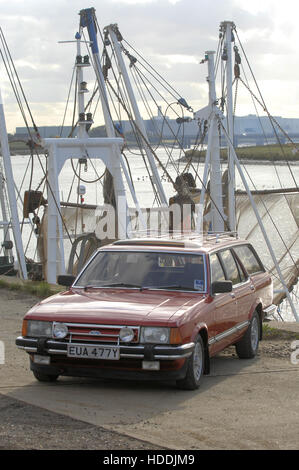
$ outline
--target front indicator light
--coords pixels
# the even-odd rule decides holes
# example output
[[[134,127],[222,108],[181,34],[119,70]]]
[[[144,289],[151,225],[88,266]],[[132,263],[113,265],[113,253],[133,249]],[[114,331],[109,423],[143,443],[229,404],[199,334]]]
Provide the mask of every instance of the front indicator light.
[[[182,344],[182,339],[179,328],[171,328],[170,331],[170,344]]]
[[[22,336],[25,337],[27,336],[27,320],[23,320],[22,329]]]

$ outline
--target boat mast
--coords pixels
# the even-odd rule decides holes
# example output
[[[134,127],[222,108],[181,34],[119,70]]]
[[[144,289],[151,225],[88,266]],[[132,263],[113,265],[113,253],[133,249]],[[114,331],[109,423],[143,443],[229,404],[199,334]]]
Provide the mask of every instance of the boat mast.
[[[72,138],[47,138],[43,140],[43,145],[48,151],[48,176],[47,180],[48,198],[47,248],[47,281],[50,283],[56,283],[57,274],[65,274],[65,263],[63,237],[63,224],[61,211],[58,179],[65,162],[69,159],[74,159],[91,158],[101,159],[114,177],[115,182],[115,192],[118,203],[118,226],[124,237],[126,236],[127,222],[127,206],[121,202],[126,199],[125,188],[122,179],[119,161],[120,149],[123,143],[123,139],[114,137],[112,138],[90,138],[87,133],[86,126],[92,123],[91,117],[85,114],[84,103],[85,83],[83,80],[83,68],[90,65],[89,60],[85,62],[81,54],[81,27],[80,32],[76,34],[75,39],[77,46],[77,57],[76,61],[77,73],[77,77],[79,82],[78,95],[78,111],[79,117],[78,122],[79,126],[78,137]]]
[[[115,138],[116,134],[114,125],[109,108],[108,99],[106,91],[106,87],[102,69],[97,38],[97,33],[95,21],[95,8],[88,8],[80,11],[80,29],[86,27],[88,32],[93,59],[95,72],[99,88],[100,96],[104,118],[108,138]],[[119,200],[118,214],[122,214],[121,220],[126,220],[125,226],[118,224],[121,233],[119,233],[119,238],[127,238],[132,231],[130,220],[128,214],[127,200],[126,199],[122,179],[114,177],[114,183],[115,191],[122,194],[121,198],[122,202]],[[146,227],[146,223],[140,208],[135,191],[134,189],[121,153],[117,147],[115,147],[115,153],[119,163],[118,164],[124,173],[125,177],[138,213],[140,222],[144,230]]]
[[[235,24],[231,21],[223,21],[220,26],[220,31],[223,33],[225,42],[224,52],[222,57],[222,61],[226,61],[226,90],[227,94],[226,99],[226,110],[227,130],[230,141],[234,143],[234,133],[233,110],[232,81],[232,47],[233,29],[235,28]],[[235,163],[230,146],[228,148],[228,175],[229,179],[228,190],[228,224],[231,231],[236,231],[236,219],[235,212],[236,214],[235,199]]]
[[[168,206],[167,198],[162,185],[152,152],[147,144],[148,140],[146,128],[143,120],[141,116],[131,83],[123,57],[119,40],[117,37],[116,31],[118,31],[118,28],[116,24],[111,24],[105,28],[109,33],[113,46],[116,55],[118,66],[122,75],[128,95],[133,111],[136,123],[138,128],[141,132],[145,146],[145,152],[147,156],[151,170],[152,174],[152,181],[158,192],[162,206]]]
[[[143,218],[129,175],[122,157],[121,149],[124,143],[123,138],[117,137],[110,112],[97,41],[96,30],[94,19],[94,8],[80,11],[80,28],[74,39],[77,44],[77,57],[76,62],[78,86],[78,103],[79,125],[78,136],[73,138],[47,138],[43,140],[43,145],[48,151],[48,221],[47,230],[48,234],[47,253],[47,282],[56,283],[57,274],[63,274],[65,270],[63,239],[63,225],[59,195],[58,177],[67,159],[79,159],[86,158],[102,160],[113,178],[116,207],[117,229],[115,234],[116,238],[128,238],[132,230],[129,215],[126,190],[122,175],[122,171],[125,176],[138,212],[141,225],[145,228],[146,224]],[[84,26],[88,28],[94,68],[98,84],[105,124],[108,137],[98,138],[89,137],[86,126],[92,125],[92,117],[89,113],[85,114],[84,93],[88,91],[83,80],[83,68],[90,65],[88,56],[82,58],[81,51],[82,34]],[[73,41],[61,41],[65,42],[75,42]]]
[[[207,59],[208,65],[209,100],[209,107],[211,112],[208,138],[207,155],[209,155],[208,161],[210,161],[210,186],[211,208],[211,231],[220,232],[224,231],[224,217],[223,204],[222,181],[222,177],[220,159],[219,132],[218,130],[219,110],[217,106],[216,89],[215,84],[214,51],[207,51],[205,54]]]
[[[204,174],[204,181],[206,185],[209,165],[210,166],[211,226],[213,231],[223,231],[224,217],[220,217],[223,212],[221,173],[219,153],[219,141],[218,128],[223,132],[227,143],[230,159],[230,165],[229,169],[230,173],[230,193],[231,209],[234,208],[233,218],[229,222],[230,231],[235,231],[235,167],[237,168],[251,204],[253,210],[270,254],[287,298],[296,321],[299,321],[299,317],[295,306],[285,282],[284,277],[277,260],[268,235],[254,200],[234,148],[233,116],[232,111],[232,77],[231,73],[227,72],[227,119],[225,119],[223,114],[217,105],[215,85],[214,56],[214,52],[207,51],[203,62],[208,62],[209,102],[209,106],[195,113],[195,118],[209,120],[209,131]],[[226,37],[226,49],[223,59],[228,61],[227,68],[231,70],[231,55],[228,50],[231,49],[232,29],[236,26],[231,22],[223,22],[220,27],[229,32]],[[201,202],[203,200],[205,188],[203,188],[201,196]],[[232,182],[232,174],[233,176],[233,185]]]
[[[86,138],[88,137],[86,129],[86,125],[92,123],[92,121],[88,123],[88,119],[86,121],[85,111],[84,94],[88,91],[86,87],[86,83],[84,82],[83,71],[83,67],[90,67],[89,61],[84,63],[84,58],[82,58],[81,51],[81,35],[78,31],[75,36],[77,44],[77,48],[76,69],[78,88],[77,97],[78,115],[79,119],[78,124],[78,138]],[[89,114],[88,118],[90,118]]]
[[[11,163],[11,159],[7,134],[6,124],[3,103],[0,89],[0,137],[4,169],[5,173],[7,189],[8,198],[11,216],[11,223],[19,267],[20,277],[27,280],[27,271],[21,233],[20,224],[17,207],[16,195],[15,194],[14,181]]]

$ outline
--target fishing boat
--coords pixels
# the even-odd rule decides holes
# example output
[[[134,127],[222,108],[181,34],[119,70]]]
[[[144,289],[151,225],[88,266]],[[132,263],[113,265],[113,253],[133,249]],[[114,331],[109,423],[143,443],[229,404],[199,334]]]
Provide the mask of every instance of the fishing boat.
[[[37,188],[29,186],[23,199],[23,221],[31,224],[36,237],[37,253],[36,267],[31,270],[50,283],[55,283],[58,275],[79,272],[86,261],[99,246],[116,239],[137,236],[169,235],[178,236],[181,231],[228,233],[251,240],[273,278],[276,304],[287,298],[296,322],[299,318],[291,289],[298,283],[299,267],[299,239],[298,235],[299,215],[299,191],[290,162],[285,159],[294,185],[266,191],[257,189],[246,168],[240,163],[234,143],[234,117],[237,104],[236,98],[241,85],[268,116],[276,136],[283,134],[297,152],[297,147],[271,115],[257,86],[257,91],[252,91],[242,63],[249,64],[235,25],[232,21],[221,22],[217,52],[206,50],[201,65],[207,68],[209,97],[207,106],[195,112],[187,102],[149,63],[140,53],[123,38],[118,25],[112,24],[100,29],[94,7],[80,10],[80,24],[73,40],[60,42],[76,46],[71,88],[75,81],[75,94],[72,127],[69,137],[41,138],[29,108],[32,127],[28,126],[32,168],[35,163],[41,166],[43,177]],[[3,159],[6,163],[5,179],[10,189],[11,226],[13,230],[20,275],[24,278],[28,276],[17,207],[17,198],[14,192],[12,170],[9,166],[9,152],[4,145],[2,149]],[[190,155],[182,167],[181,156],[186,155],[181,140],[182,129],[191,121],[197,123],[199,132],[193,149],[206,149],[203,176],[199,172],[198,163]],[[76,198],[61,199],[62,170],[67,164],[71,165]],[[101,203],[88,203],[84,201],[87,186],[93,184],[102,188],[103,195]],[[99,106],[102,112],[106,136],[98,137],[92,135],[95,111]],[[139,182],[134,181],[132,163],[136,165],[137,159],[144,167],[146,179]],[[148,113],[153,126],[150,137],[138,105],[137,95]],[[89,92],[87,78],[90,69],[94,72],[95,80],[90,100],[85,99]],[[177,130],[171,125],[166,114],[170,110],[176,116]],[[162,141],[165,127],[172,136],[171,142]],[[236,172],[245,190],[236,192]],[[3,111],[1,144],[5,143],[5,123]],[[226,148],[226,156],[224,161],[220,153],[221,145]],[[42,164],[41,149],[46,153],[46,165]],[[221,92],[217,90],[217,78],[220,72]],[[144,193],[151,196],[151,201],[144,202]],[[155,119],[154,109],[159,110],[159,120]],[[134,146],[130,145],[128,136],[133,137]],[[165,104],[166,110],[163,116],[161,102]],[[158,91],[158,83],[164,91]],[[8,47],[3,39],[2,46]],[[279,171],[273,163],[279,178]]]

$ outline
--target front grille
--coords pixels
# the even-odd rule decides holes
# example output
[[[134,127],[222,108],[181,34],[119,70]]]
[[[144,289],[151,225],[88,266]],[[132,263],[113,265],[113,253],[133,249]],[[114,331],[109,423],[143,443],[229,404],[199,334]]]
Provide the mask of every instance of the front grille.
[[[70,341],[82,341],[103,342],[118,344],[119,342],[119,335],[120,331],[125,325],[121,326],[117,325],[106,325],[88,324],[66,323],[67,327],[68,325],[69,333],[66,338]],[[134,338],[130,343],[139,343],[139,332],[140,328],[137,326],[127,326],[134,331]]]

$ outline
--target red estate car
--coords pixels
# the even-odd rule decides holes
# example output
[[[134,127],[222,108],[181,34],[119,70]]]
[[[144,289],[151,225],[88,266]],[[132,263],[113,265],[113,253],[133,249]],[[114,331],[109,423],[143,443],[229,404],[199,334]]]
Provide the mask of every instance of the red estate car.
[[[50,297],[37,304],[24,317],[22,335],[16,339],[17,346],[29,353],[31,370],[38,381],[54,381],[60,376],[71,376],[174,380],[181,389],[195,389],[199,387],[203,374],[209,373],[210,358],[229,345],[235,345],[239,358],[251,358],[256,355],[262,334],[262,323],[264,316],[275,308],[272,304],[273,291],[271,277],[266,271],[252,246],[248,242],[229,237],[206,237],[203,243],[197,243],[196,239],[132,239],[119,241],[101,248],[94,254],[77,278],[70,276],[60,276],[59,283],[69,286],[69,290]]]

